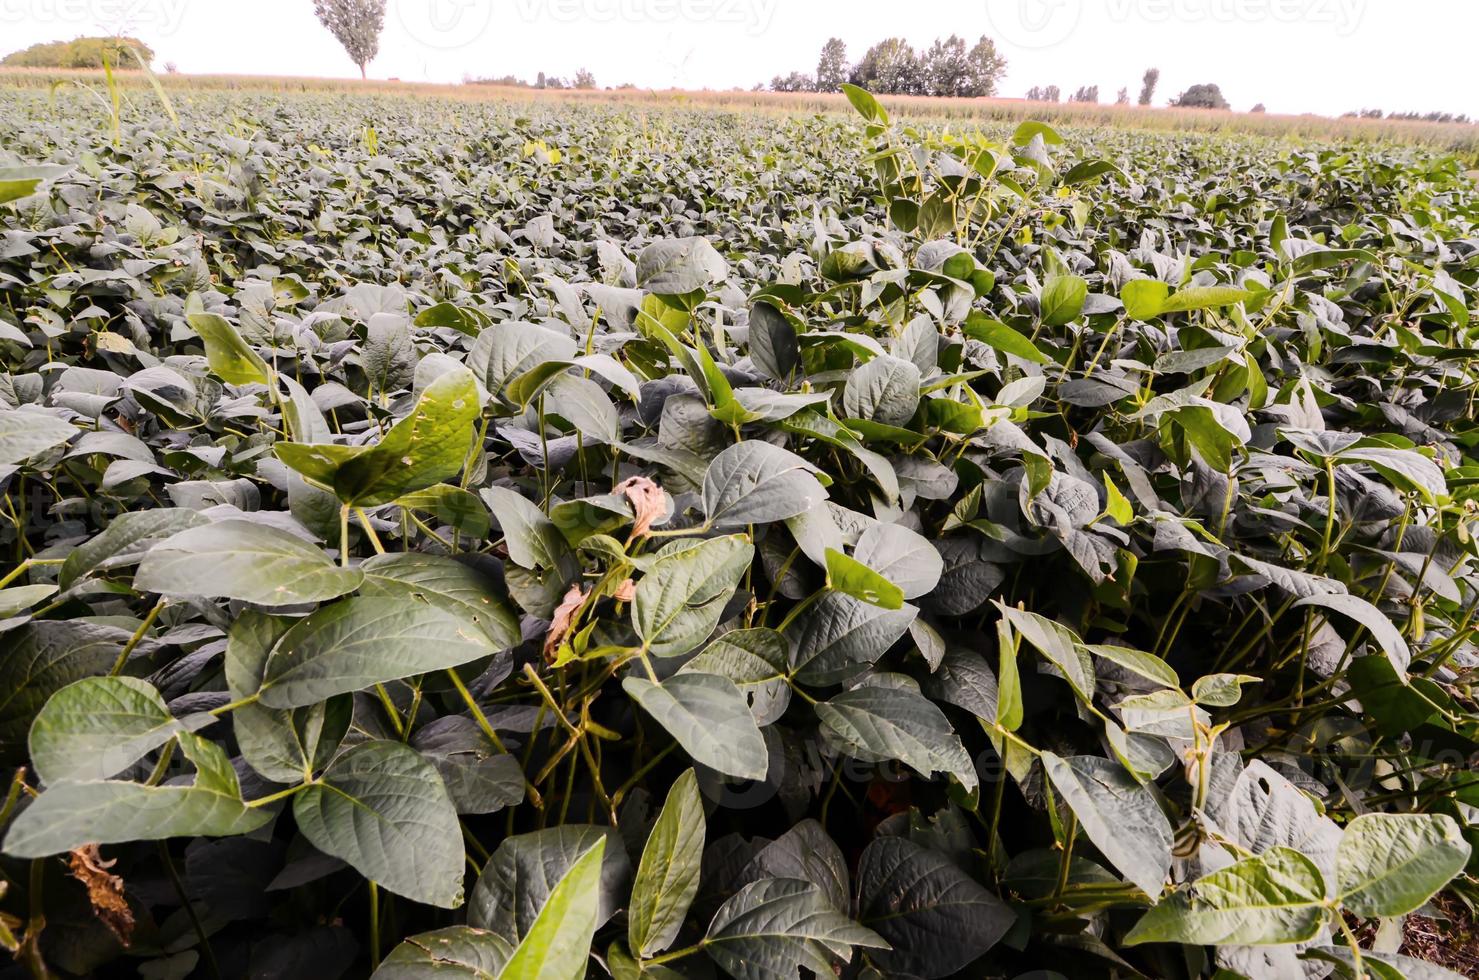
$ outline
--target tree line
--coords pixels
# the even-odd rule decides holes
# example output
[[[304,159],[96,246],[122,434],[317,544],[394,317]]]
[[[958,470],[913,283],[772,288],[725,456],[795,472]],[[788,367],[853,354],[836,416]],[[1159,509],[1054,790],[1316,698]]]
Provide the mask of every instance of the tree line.
[[[1008,63],[991,38],[982,35],[974,46],[953,33],[949,38],[935,40],[929,48],[918,52],[904,38],[889,38],[870,47],[856,64],[849,64],[846,43],[833,36],[822,48],[815,75],[797,71],[771,80],[770,89],[780,92],[838,92],[844,82],[859,85],[877,94],[952,97],[982,97],[994,95]]]

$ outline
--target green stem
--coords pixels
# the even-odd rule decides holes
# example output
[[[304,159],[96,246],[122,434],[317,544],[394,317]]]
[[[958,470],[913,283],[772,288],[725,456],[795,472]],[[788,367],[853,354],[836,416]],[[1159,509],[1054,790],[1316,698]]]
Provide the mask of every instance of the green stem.
[[[167,601],[162,595],[121,651],[110,672],[109,677],[117,677],[122,673],[129,657],[159,616]]]
[[[369,937],[371,966],[373,972],[380,964],[380,955],[381,945],[380,938],[379,889],[377,883],[372,879],[368,881],[369,891]]]

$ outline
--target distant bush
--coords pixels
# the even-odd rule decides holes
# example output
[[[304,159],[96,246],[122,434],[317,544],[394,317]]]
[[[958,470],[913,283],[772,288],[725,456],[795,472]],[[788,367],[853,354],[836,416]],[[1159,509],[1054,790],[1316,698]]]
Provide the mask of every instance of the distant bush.
[[[113,37],[83,37],[72,40],[38,44],[6,56],[0,64],[7,67],[88,69],[104,67],[105,60],[114,67],[138,67],[129,49],[136,50],[146,65],[153,62],[155,55],[150,47],[136,38],[117,36]]]

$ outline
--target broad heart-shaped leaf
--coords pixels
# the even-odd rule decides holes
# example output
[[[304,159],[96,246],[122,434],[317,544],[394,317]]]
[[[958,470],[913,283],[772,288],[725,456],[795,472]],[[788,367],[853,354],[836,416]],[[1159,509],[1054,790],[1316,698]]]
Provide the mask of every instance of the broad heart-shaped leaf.
[[[730,529],[785,520],[803,513],[822,503],[827,497],[826,491],[813,474],[813,467],[799,456],[765,442],[750,440],[731,446],[714,459],[703,478],[703,504],[710,526],[720,529]]]
[[[499,751],[470,717],[449,714],[418,729],[409,743],[436,767],[459,814],[487,814],[521,803],[525,795],[524,773],[516,756]]]
[[[623,689],[671,734],[693,761],[735,778],[760,780],[766,777],[769,760],[765,742],[743,695],[733,681],[718,675],[682,672],[658,684],[644,677],[628,676],[623,681]]]
[[[631,949],[641,957],[649,958],[666,949],[677,936],[698,889],[706,829],[703,806],[694,772],[690,768],[673,784],[661,813],[646,842],[633,885],[628,912],[628,936]]]
[[[1154,901],[1163,890],[1171,865],[1174,831],[1149,788],[1138,783],[1120,765],[1105,758],[1086,756],[1063,758],[1044,751],[1041,762],[1053,787],[1070,806],[1084,832],[1110,863]]]
[[[775,980],[796,976],[802,968],[820,976],[833,976],[833,959],[851,960],[851,946],[883,950],[888,944],[875,932],[858,924],[831,906],[820,888],[811,882],[786,878],[772,878],[750,883],[727,900],[715,914],[703,942],[704,951],[734,980]]]
[[[134,577],[135,589],[166,595],[224,597],[265,606],[285,606],[329,600],[356,590],[365,578],[360,570],[337,567],[323,550],[284,530],[245,520],[233,520],[190,528],[152,546]]]
[[[919,403],[921,375],[918,367],[910,361],[884,354],[876,356],[849,375],[843,397],[843,410],[847,417],[874,421],[893,426],[905,426],[914,415]]]
[[[276,782],[297,783],[328,764],[350,728],[353,712],[352,697],[344,695],[298,709],[274,709],[257,702],[240,705],[231,714],[232,729],[245,761],[261,775]],[[249,610],[236,619],[228,635],[224,671],[232,699],[243,699],[258,691],[270,653],[277,642],[294,624],[293,620]]]
[[[1378,608],[1367,601],[1356,596],[1342,593],[1312,595],[1295,603],[1295,608],[1313,606],[1331,610],[1354,620],[1369,631],[1380,646],[1400,678],[1405,678],[1411,661],[1411,653],[1401,631]]]
[[[633,626],[648,651],[657,657],[675,657],[689,652],[707,640],[719,622],[724,609],[753,559],[754,549],[745,536],[735,535],[708,540],[678,542],[665,547],[637,585],[631,613]]]
[[[1095,676],[1090,656],[1070,630],[1039,615],[1010,607],[1000,602],[996,602],[1004,620],[1060,671],[1077,694],[1086,702],[1092,698],[1095,688]]]
[[[271,373],[266,363],[245,341],[226,319],[216,314],[201,312],[189,312],[186,316],[190,326],[201,338],[205,345],[207,361],[213,373],[228,383],[238,385],[270,383]]]
[[[442,908],[457,908],[463,901],[462,873],[465,856],[457,814],[436,769],[414,750],[396,741],[363,742],[341,755],[318,780],[293,797],[293,815],[298,828],[317,849],[342,860],[387,889],[409,899]]]
[[[500,980],[579,980],[586,976],[586,965],[598,920],[603,855],[608,840],[601,838],[582,854],[554,887],[531,928],[499,974]]]
[[[29,741],[32,764],[44,784],[103,780],[114,776],[174,737],[179,731],[196,731],[215,720],[209,713],[174,719],[156,688],[144,680],[125,677],[89,677],[65,687],[50,698],[32,724]]]
[[[3,852],[15,858],[36,858],[65,853],[91,843],[106,844],[185,837],[219,837],[250,833],[270,821],[272,814],[243,804],[236,776],[222,748],[195,735],[181,732],[176,735],[187,757],[198,767],[193,785],[148,786],[126,781],[63,782],[46,789],[15,818],[6,835]]]
[[[482,870],[467,906],[468,924],[495,932],[512,945],[516,945],[529,933],[556,885],[581,856],[604,838],[605,842],[596,927],[603,925],[626,903],[631,875],[630,861],[614,828],[567,824],[504,839]]]
[[[409,416],[397,423],[375,446],[350,448],[336,445],[279,443],[274,450],[283,462],[309,479],[332,489],[343,504],[364,507],[389,503],[406,494],[435,485],[456,475],[462,468],[473,440],[473,423],[481,411],[476,380],[469,370],[454,370],[440,376],[426,388]]]
[[[925,537],[901,525],[876,522],[864,529],[854,550],[853,557],[898,586],[904,599],[915,599],[930,593],[938,583],[944,571],[944,562],[939,552]]]
[[[881,608],[895,610],[902,608],[904,597],[901,589],[876,571],[859,561],[829,547],[825,552],[827,576],[827,583],[829,587]]]
[[[360,595],[415,600],[477,624],[497,649],[515,646],[521,638],[518,618],[492,580],[476,570],[452,558],[418,553],[378,555],[360,566],[365,576]]]
[[[429,978],[495,980],[513,952],[513,946],[495,933],[465,926],[454,926],[413,936],[401,943],[383,960],[371,980],[418,980]]]
[[[1326,918],[1326,884],[1314,862],[1293,849],[1276,847],[1200,878],[1190,886],[1172,893],[1140,919],[1123,940],[1126,946],[1156,941],[1197,945],[1277,945],[1308,942],[1318,934]]]
[[[787,636],[792,640],[797,679],[807,684],[820,686],[837,683],[854,676],[879,659],[907,630],[918,614],[918,610],[908,605],[899,610],[886,610],[860,601],[844,593],[828,592],[787,629]]]
[[[939,708],[920,694],[902,687],[863,686],[842,693],[815,707],[825,734],[835,739],[848,754],[870,762],[899,760],[926,776],[938,771],[953,774],[968,791],[979,785],[973,761]]]
[[[38,411],[0,410],[0,466],[19,465],[34,456],[64,444],[80,433],[76,427],[55,416]]]
[[[654,294],[680,296],[707,289],[710,285],[722,281],[728,273],[727,262],[706,239],[699,237],[656,241],[644,248],[636,263],[637,285]]]
[[[1043,322],[1049,326],[1063,326],[1080,316],[1083,311],[1088,291],[1088,284],[1083,278],[1072,275],[1056,275],[1048,278],[1043,284],[1041,296],[1041,314]]]
[[[491,325],[479,334],[465,362],[492,395],[507,398],[512,394],[504,390],[528,372],[548,362],[568,361],[575,356],[577,345],[569,335],[529,323],[507,321]]]
[[[879,837],[867,846],[857,867],[859,921],[876,930],[893,949],[870,956],[885,971],[932,980],[956,974],[996,944],[1014,924],[1016,913],[944,855],[901,837]]]
[[[1465,869],[1471,850],[1456,821],[1444,814],[1365,814],[1352,821],[1344,832],[1336,853],[1336,889],[1343,907],[1362,918],[1391,918],[1414,912]]]
[[[381,683],[466,664],[499,652],[480,625],[417,600],[358,596],[322,608],[298,623],[281,638],[267,662],[260,691],[261,704],[277,709],[309,706],[337,694],[350,693]]]

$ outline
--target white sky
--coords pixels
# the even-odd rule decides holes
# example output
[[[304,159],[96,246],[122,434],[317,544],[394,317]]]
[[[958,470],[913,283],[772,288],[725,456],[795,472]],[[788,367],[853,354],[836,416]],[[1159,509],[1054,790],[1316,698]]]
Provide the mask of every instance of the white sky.
[[[844,38],[855,61],[870,44],[897,33],[921,48],[939,35],[994,36],[1010,63],[1000,94],[1019,97],[1031,85],[1057,83],[1066,94],[1081,85],[1099,84],[1101,101],[1112,101],[1122,85],[1135,97],[1144,68],[1155,65],[1163,71],[1156,101],[1160,105],[1194,82],[1215,81],[1238,110],[1263,101],[1271,112],[1338,114],[1353,108],[1443,110],[1479,116],[1479,78],[1474,69],[1479,3],[1469,0],[795,0],[390,0],[380,55],[370,66],[371,77],[456,83],[466,76],[534,75],[539,71],[569,77],[581,66],[594,72],[601,86],[631,82],[643,87],[745,88],[791,70],[813,71],[821,44],[832,34]],[[0,0],[0,54],[43,41],[123,29],[137,35],[184,72],[356,77],[357,71],[312,13],[312,0]]]

